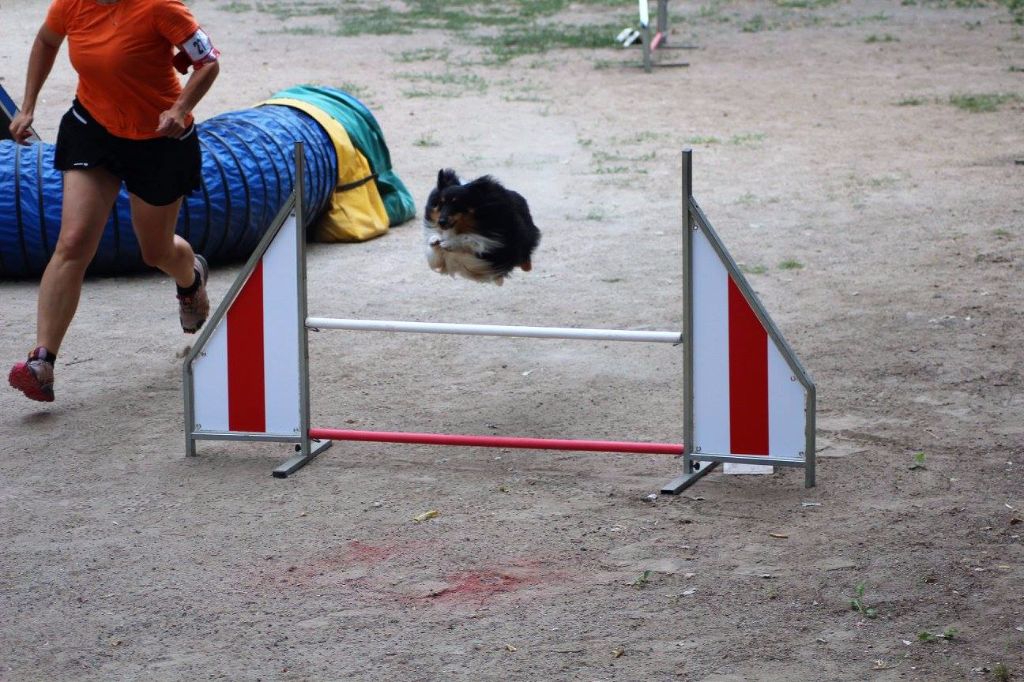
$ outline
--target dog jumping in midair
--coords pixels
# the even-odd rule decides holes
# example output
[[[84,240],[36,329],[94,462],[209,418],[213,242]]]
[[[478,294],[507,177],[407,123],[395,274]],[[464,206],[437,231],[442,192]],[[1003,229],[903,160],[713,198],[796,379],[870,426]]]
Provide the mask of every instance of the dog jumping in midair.
[[[463,184],[453,169],[441,169],[438,174],[436,186],[429,195],[424,213],[423,230],[429,267],[438,273],[464,277],[479,282],[492,282],[500,286],[515,267],[528,271],[532,268],[531,257],[540,240],[541,233],[534,223],[526,200],[518,193],[508,189],[491,176],[484,176]]]

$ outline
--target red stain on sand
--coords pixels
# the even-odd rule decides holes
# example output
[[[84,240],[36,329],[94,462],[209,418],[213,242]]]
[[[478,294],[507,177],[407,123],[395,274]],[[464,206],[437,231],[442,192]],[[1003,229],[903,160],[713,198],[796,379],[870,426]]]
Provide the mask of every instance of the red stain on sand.
[[[356,540],[348,542],[344,558],[350,562],[357,563],[379,564],[385,561],[403,549],[412,549],[409,547],[401,547],[394,544],[376,545]]]
[[[482,603],[496,596],[515,592],[525,588],[543,583],[545,577],[529,570],[514,569],[510,570],[485,570],[460,572],[446,577],[445,581],[448,586],[427,598],[432,601],[461,601]],[[551,574],[546,575],[548,579],[555,577]]]

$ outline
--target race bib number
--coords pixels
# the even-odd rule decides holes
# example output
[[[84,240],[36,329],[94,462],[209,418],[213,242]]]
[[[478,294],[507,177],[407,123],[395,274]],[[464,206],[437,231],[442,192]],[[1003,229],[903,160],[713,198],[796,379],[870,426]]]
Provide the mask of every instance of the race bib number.
[[[210,38],[202,29],[198,29],[194,34],[185,41],[181,47],[196,67],[214,61],[219,57],[219,53],[214,47]]]

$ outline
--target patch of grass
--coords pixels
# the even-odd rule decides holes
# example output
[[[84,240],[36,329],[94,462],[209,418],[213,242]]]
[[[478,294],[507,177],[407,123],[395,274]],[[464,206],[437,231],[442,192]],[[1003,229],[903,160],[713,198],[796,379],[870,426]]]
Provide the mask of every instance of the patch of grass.
[[[1003,239],[1007,239],[1011,237],[1012,233],[1008,230],[1002,228],[998,228],[993,231],[993,234],[997,237]]]
[[[739,266],[740,270],[746,274],[759,275],[765,274],[767,272],[767,268],[763,265],[758,264],[756,265],[751,265],[740,263]]]
[[[862,582],[855,585],[855,596],[850,601],[851,609],[856,611],[866,618],[873,619],[877,617],[877,609],[866,605],[864,598],[866,583]]]
[[[625,137],[611,137],[612,144],[621,144],[625,145],[638,144],[646,142],[656,142],[664,137],[655,131],[641,131]]]
[[[436,48],[420,48],[418,49],[403,51],[396,57],[396,61],[404,63],[430,61],[438,61],[447,62],[450,55],[448,50]]]
[[[963,94],[951,95],[948,100],[950,104],[962,110],[974,113],[985,113],[997,111],[1004,103],[1020,101],[1020,96],[1013,93],[983,93],[981,94]]]
[[[614,45],[608,36],[614,36],[622,27],[617,24],[590,25],[532,24],[523,26],[513,26],[496,37],[479,38],[478,44],[489,48],[497,61],[506,61],[525,55],[543,53],[556,48],[564,49],[568,48],[585,49],[609,48]]]
[[[778,7],[790,9],[816,9],[834,5],[839,0],[775,0],[775,3]]]
[[[924,452],[916,452],[913,458],[915,462],[908,468],[911,470],[926,470],[925,461],[926,456]]]
[[[434,147],[440,147],[440,142],[434,137],[432,132],[429,132],[422,135],[413,142],[414,146],[423,148]]]
[[[594,173],[598,175],[611,175],[626,174],[631,172],[630,168],[626,166],[616,166],[610,167],[600,166],[594,170]],[[646,170],[638,170],[639,173],[646,173]]]
[[[656,152],[653,151],[636,156],[632,156],[598,151],[593,152],[593,160],[598,163],[625,161],[636,162],[642,162],[654,160],[656,157]]]
[[[743,133],[732,136],[727,143],[734,145],[752,145],[764,141],[766,135],[763,133]]]
[[[757,196],[750,192],[746,192],[738,197],[735,202],[740,205],[749,206],[755,204],[758,200]]]
[[[605,220],[606,218],[604,211],[599,208],[590,208],[586,214],[584,215],[583,219],[587,221],[596,221],[600,222]]]
[[[915,97],[906,97],[896,102],[897,106],[919,106],[925,104],[926,102],[925,98]]]
[[[321,28],[306,26],[299,26],[297,27],[286,27],[279,32],[290,35],[326,35],[328,32]]]
[[[247,3],[241,2],[233,1],[219,7],[221,9],[228,12],[237,13],[245,13],[253,10],[253,6]]]
[[[751,33],[761,32],[770,28],[763,15],[757,14],[742,23],[740,28],[742,32]]]
[[[889,34],[885,34],[881,36],[876,35],[872,34],[865,39],[865,43],[869,44],[899,42],[899,39]]]
[[[520,94],[510,94],[502,95],[502,100],[506,102],[546,103],[551,103],[553,99],[533,94],[522,93]]]
[[[1024,0],[1004,0],[1014,22],[1014,23],[1024,25]]]
[[[488,84],[486,80],[474,74],[448,71],[443,73],[399,73],[398,77],[411,81],[419,86],[426,83],[437,87],[420,87],[403,92],[404,96],[424,98],[456,98],[476,94],[484,94],[488,88]]]
[[[1000,662],[993,667],[993,677],[999,682],[1009,682],[1010,678],[1010,672],[1007,666]]]
[[[804,268],[803,264],[798,261],[794,259],[787,259],[780,262],[778,266],[782,270],[798,270]]]
[[[695,136],[684,139],[685,144],[702,145],[720,144],[722,142],[719,138],[712,136]]]

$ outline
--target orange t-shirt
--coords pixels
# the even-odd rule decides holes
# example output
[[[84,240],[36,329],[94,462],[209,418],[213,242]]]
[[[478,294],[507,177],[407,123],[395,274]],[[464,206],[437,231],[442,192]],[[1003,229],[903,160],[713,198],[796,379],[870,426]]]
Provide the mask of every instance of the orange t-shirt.
[[[132,139],[156,139],[160,113],[169,109],[178,98],[182,88],[172,64],[173,46],[184,43],[199,27],[189,10],[178,0],[119,0],[112,4],[101,4],[94,0],[53,0],[44,24],[53,32],[68,37],[70,60],[79,77],[76,97],[92,116],[114,136]]]

